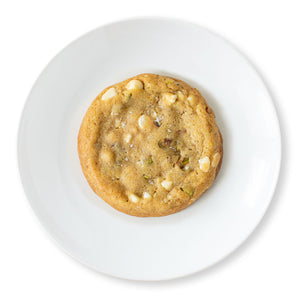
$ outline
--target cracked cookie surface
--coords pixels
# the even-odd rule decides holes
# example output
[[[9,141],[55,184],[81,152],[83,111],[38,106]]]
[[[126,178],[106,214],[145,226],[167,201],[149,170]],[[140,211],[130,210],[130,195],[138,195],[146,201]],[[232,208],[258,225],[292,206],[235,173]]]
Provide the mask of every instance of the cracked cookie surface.
[[[198,90],[178,79],[152,74],[141,74],[104,89],[91,104],[82,122],[78,137],[78,152],[83,172],[89,184],[96,194],[117,210],[131,215],[145,217],[152,217],[168,215],[182,210],[197,200],[212,184],[219,170],[223,156],[222,137],[216,123],[214,113]]]

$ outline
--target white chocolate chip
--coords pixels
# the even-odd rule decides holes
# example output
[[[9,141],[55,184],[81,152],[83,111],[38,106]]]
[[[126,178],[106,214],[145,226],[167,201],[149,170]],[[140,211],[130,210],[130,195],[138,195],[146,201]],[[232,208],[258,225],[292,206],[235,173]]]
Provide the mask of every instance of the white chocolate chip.
[[[111,112],[111,115],[118,115],[120,113],[122,106],[121,104],[117,104],[113,105]]]
[[[153,119],[151,122],[151,118],[149,116],[145,115],[141,115],[138,120],[138,124],[140,128],[146,130],[144,129],[150,130],[151,128],[151,124],[153,124]]]
[[[177,95],[173,95],[169,98],[169,102],[172,104],[176,102],[175,101],[177,100]]]
[[[180,91],[178,91],[177,94],[179,100],[184,100],[185,99],[185,95]]]
[[[143,89],[143,83],[141,81],[134,79],[130,81],[126,86],[127,90]]]
[[[171,200],[173,197],[171,193],[168,193],[167,198],[169,200]]]
[[[113,153],[109,150],[102,150],[100,156],[102,161],[106,162],[107,163],[111,162],[112,161],[114,157]]]
[[[125,142],[128,143],[131,141],[132,137],[132,135],[128,133],[128,135],[127,133],[124,137]]]
[[[145,122],[146,124],[145,119],[145,115],[141,115],[138,120],[138,122],[139,126],[143,129],[145,126]]]
[[[111,131],[105,136],[105,141],[108,143],[116,143],[118,140],[118,135],[115,133],[117,132]]]
[[[212,162],[212,167],[215,167],[219,164],[221,156],[219,152],[217,152],[213,155]]]
[[[143,198],[146,199],[150,199],[151,197],[151,196],[148,192],[144,192],[143,194]]]
[[[192,106],[196,105],[198,101],[197,97],[193,95],[189,95],[187,99]]]
[[[103,94],[101,99],[104,101],[106,101],[116,96],[117,94],[115,88],[114,89],[113,87],[109,89]]]
[[[178,96],[174,94],[170,93],[163,93],[162,96],[162,100],[163,100],[165,104],[170,105],[176,102]]]
[[[138,197],[134,194],[130,194],[128,197],[131,202],[136,203],[139,201],[139,197]]]
[[[204,157],[199,160],[200,168],[203,172],[208,172],[208,171],[210,167],[210,161],[209,157],[205,156],[207,157]]]
[[[161,184],[166,190],[170,190],[172,185],[172,181],[165,180],[161,182]]]

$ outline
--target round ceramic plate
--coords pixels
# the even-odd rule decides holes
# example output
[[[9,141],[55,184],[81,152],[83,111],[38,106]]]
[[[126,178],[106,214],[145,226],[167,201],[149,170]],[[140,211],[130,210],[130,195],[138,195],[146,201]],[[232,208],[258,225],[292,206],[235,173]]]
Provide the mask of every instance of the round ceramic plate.
[[[18,145],[18,155],[21,177],[26,194],[37,216],[50,234],[74,258],[97,271],[117,277],[139,280],[161,280],[181,277],[204,269],[221,260],[238,247],[251,233],[261,220],[271,200],[279,174],[281,155],[280,131],[276,114],[271,98],[259,75],[242,55],[231,45],[219,37],[198,26],[176,20],[150,18],[118,22],[97,29],[78,39],[57,55],[40,75],[29,96],[21,118]],[[213,109],[224,140],[224,157],[221,170],[215,182],[208,192],[192,205],[179,213],[160,218],[140,218],[127,215],[115,210],[95,195],[87,183],[81,169],[77,152],[77,135],[83,116],[94,98],[106,87],[140,73],[148,72],[176,77],[199,89]]]

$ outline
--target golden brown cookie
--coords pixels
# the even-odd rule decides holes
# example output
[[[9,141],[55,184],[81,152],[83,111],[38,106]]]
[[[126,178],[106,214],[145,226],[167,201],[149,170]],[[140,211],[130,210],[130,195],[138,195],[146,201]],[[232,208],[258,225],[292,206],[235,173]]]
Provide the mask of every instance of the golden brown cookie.
[[[89,184],[96,194],[117,210],[131,215],[145,217],[152,217],[168,215],[182,210],[198,199],[212,184],[220,168],[223,152],[221,135],[215,120],[215,115],[198,90],[178,79],[152,74],[141,74],[104,89],[91,104],[83,120],[78,137],[78,151],[83,172]]]

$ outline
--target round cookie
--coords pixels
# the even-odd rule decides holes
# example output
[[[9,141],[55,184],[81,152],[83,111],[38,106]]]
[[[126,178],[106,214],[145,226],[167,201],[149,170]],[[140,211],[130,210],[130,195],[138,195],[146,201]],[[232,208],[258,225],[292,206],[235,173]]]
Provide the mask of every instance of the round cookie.
[[[178,79],[152,74],[141,74],[104,89],[91,104],[82,122],[78,137],[78,151],[82,169],[89,184],[96,194],[117,210],[134,216],[147,217],[165,216],[182,210],[197,200],[212,184],[219,170],[223,155],[222,138],[215,120],[215,115],[198,90]]]

